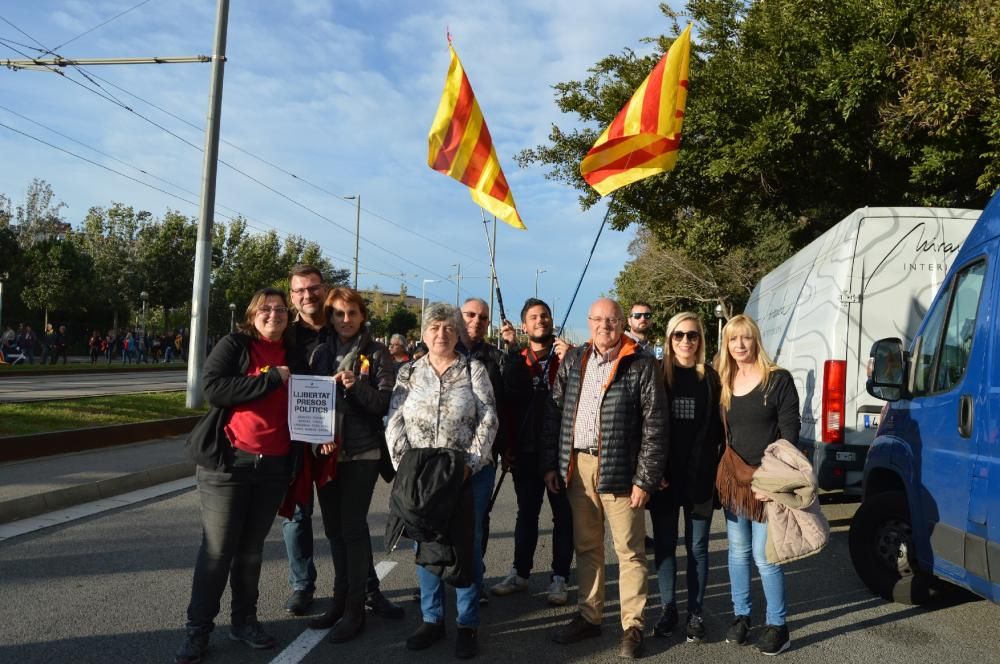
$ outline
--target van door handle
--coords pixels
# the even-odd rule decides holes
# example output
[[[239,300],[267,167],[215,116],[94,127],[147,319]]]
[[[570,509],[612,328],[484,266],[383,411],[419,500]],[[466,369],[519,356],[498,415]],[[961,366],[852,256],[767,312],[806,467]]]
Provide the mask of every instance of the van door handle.
[[[973,398],[969,395],[961,395],[959,403],[958,426],[958,430],[960,435],[965,438],[970,438],[972,434],[974,414]]]

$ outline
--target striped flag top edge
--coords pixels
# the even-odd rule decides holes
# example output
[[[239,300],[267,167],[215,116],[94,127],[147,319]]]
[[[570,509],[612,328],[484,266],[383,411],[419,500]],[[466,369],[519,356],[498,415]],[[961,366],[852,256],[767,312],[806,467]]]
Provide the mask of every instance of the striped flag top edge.
[[[454,48],[449,43],[450,63],[441,100],[428,136],[428,165],[433,169],[457,180],[468,187],[473,201],[491,214],[518,229],[526,229],[518,213],[510,188],[501,168],[488,128],[467,76]]]
[[[612,122],[595,143],[581,163],[581,175],[599,193],[603,196],[634,182],[672,169],[676,163],[687,96],[691,24],[675,41]]]

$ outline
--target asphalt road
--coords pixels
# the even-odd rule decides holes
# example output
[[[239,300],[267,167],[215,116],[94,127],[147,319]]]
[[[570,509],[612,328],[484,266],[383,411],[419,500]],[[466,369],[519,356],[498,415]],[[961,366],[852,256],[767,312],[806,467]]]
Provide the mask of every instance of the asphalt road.
[[[196,494],[189,490],[0,543],[0,661],[28,663],[73,662],[170,662],[180,640],[200,531]],[[786,588],[792,648],[780,661],[809,663],[910,664],[917,662],[996,662],[1000,651],[1000,606],[964,595],[949,605],[927,609],[889,604],[870,595],[852,572],[846,548],[847,528],[854,504],[825,506],[834,529],[832,542],[821,554],[786,566]],[[335,645],[323,641],[299,659],[281,651],[305,631],[304,619],[288,616],[282,607],[288,593],[284,548],[276,525],[267,540],[259,606],[260,618],[280,642],[274,651],[256,651],[226,638],[228,596],[206,662],[230,663],[301,662],[453,662],[453,608],[449,606],[448,640],[420,653],[406,651],[404,639],[420,622],[418,606],[413,600],[415,581],[411,552],[398,550],[387,559],[397,563],[382,582],[384,592],[407,609],[404,622],[369,619],[365,633],[347,644]],[[570,647],[550,643],[550,630],[573,615],[574,607],[550,608],[544,602],[548,545],[544,536],[536,560],[542,567],[533,575],[531,592],[495,599],[483,611],[480,662],[617,662],[618,620],[614,555],[608,546],[609,586],[603,636]],[[763,657],[751,648],[725,644],[723,632],[731,619],[722,518],[717,516],[713,526],[706,617],[708,643],[688,645],[679,637],[647,640],[649,656],[716,664],[743,662]],[[511,565],[514,504],[512,486],[507,483],[494,512],[492,537],[487,557],[489,582],[496,582]],[[325,609],[332,571],[325,539],[316,541],[320,591],[315,613]],[[386,484],[379,484],[370,519],[374,545],[380,550],[387,498]],[[655,622],[658,601],[655,580],[651,575],[647,624]],[[754,625],[759,625],[763,607],[759,581],[755,581]],[[317,515],[316,534],[322,531]]]
[[[24,402],[132,393],[180,391],[186,389],[186,369],[147,372],[85,373],[73,374],[20,376],[13,373],[0,378],[0,402]]]

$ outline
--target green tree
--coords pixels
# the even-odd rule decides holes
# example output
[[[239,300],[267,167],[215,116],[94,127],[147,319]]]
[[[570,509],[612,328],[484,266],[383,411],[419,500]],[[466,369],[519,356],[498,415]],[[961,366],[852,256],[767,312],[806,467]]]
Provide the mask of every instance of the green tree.
[[[64,222],[61,216],[61,209],[65,207],[64,203],[55,201],[54,193],[50,184],[43,180],[34,178],[26,190],[24,201],[16,209],[14,215],[20,244],[25,248],[38,242],[42,242],[55,236]]]
[[[92,258],[94,266],[94,279],[89,290],[92,301],[101,308],[113,312],[114,327],[118,327],[119,315],[128,320],[128,313],[140,306],[139,293],[147,288],[137,277],[138,230],[151,221],[152,213],[145,211],[138,211],[121,203],[113,203],[107,208],[96,206],[91,208],[84,220],[76,237],[82,249]]]
[[[399,333],[405,336],[411,331],[419,326],[418,318],[416,314],[407,308],[402,303],[398,303],[390,312],[386,324],[386,328],[384,333],[389,335]]]
[[[692,49],[688,100],[677,168],[618,190],[609,200],[611,225],[619,230],[636,223],[651,231],[642,247],[670,251],[696,272],[713,274],[721,289],[691,287],[686,296],[690,302],[712,297],[739,311],[747,295],[738,275],[716,274],[735,251],[741,254],[735,262],[765,272],[854,209],[867,205],[928,204],[980,207],[1000,182],[1000,106],[997,92],[1000,75],[995,44],[1000,37],[996,6],[974,0],[817,3],[811,0],[690,0],[686,13],[696,24],[697,40]],[[581,205],[593,206],[599,199],[578,174],[581,159],[673,41],[673,36],[656,37],[657,52],[641,58],[629,50],[599,60],[584,79],[555,85],[558,108],[584,123],[574,129],[552,128],[548,143],[518,154],[521,165],[542,164],[550,177],[581,189]],[[662,5],[672,36],[680,33],[677,16]],[[962,90],[977,88],[967,99]],[[958,86],[941,85],[942,77]]]
[[[140,228],[137,235],[138,243],[136,259],[136,283],[149,293],[150,305],[164,308],[164,325],[171,326],[169,309],[180,308],[190,302],[193,284],[194,261],[197,238],[197,226],[194,220],[169,209],[160,222],[150,221]]]
[[[25,285],[21,292],[21,299],[29,309],[45,313],[46,322],[50,311],[65,313],[84,310],[89,284],[93,277],[93,262],[72,239],[61,240],[50,239],[34,242],[25,253]]]

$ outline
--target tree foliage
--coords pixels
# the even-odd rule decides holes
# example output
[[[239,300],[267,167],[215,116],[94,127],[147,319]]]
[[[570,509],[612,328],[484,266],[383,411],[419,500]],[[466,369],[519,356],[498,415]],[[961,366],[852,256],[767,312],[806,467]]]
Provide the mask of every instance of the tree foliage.
[[[995,2],[928,0],[815,2],[811,0],[690,0],[685,12],[695,25],[686,116],[678,164],[674,170],[618,190],[609,200],[611,225],[620,230],[635,222],[649,231],[635,250],[650,249],[650,257],[669,255],[713,279],[688,284],[686,298],[673,288],[662,296],[668,300],[688,303],[715,298],[738,310],[747,296],[745,286],[724,264],[746,265],[762,274],[855,209],[867,205],[939,205],[981,208],[1000,183],[1000,66],[1000,10]],[[579,162],[675,38],[655,37],[656,53],[641,57],[629,49],[599,60],[584,79],[555,85],[558,108],[582,121],[582,127],[552,128],[548,143],[519,153],[519,163],[545,165],[550,177],[580,189],[583,207],[595,205],[599,199],[579,175]],[[679,35],[678,15],[663,4],[664,28]],[[624,271],[640,271],[620,282],[642,283],[644,261],[635,260]]]

